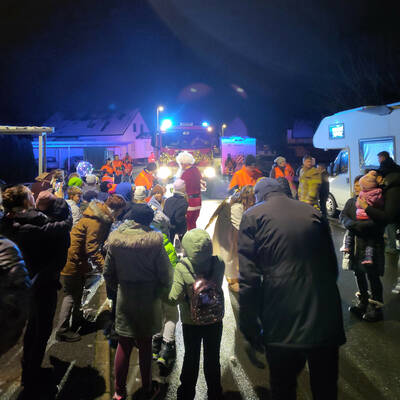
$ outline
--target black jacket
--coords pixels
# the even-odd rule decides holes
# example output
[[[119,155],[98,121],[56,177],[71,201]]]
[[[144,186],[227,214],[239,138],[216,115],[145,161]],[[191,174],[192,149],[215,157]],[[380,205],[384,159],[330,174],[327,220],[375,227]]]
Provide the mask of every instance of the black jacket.
[[[163,212],[170,219],[171,227],[170,231],[171,233],[170,237],[173,239],[175,235],[175,233],[179,235],[186,233],[187,229],[186,215],[188,206],[188,203],[186,199],[183,195],[174,192],[174,195],[166,200],[164,206]]]
[[[0,223],[0,233],[16,243],[21,251],[31,278],[36,276],[36,280],[47,281],[47,278],[51,281],[57,280],[59,273],[65,264],[70,240],[69,232],[72,226],[72,219],[68,205],[63,199],[56,200],[55,209],[51,210],[53,213],[50,218],[39,211],[34,209],[23,212],[18,212],[11,215],[4,216]]]
[[[262,323],[264,343],[268,345],[277,345],[303,348],[344,344],[345,340],[342,317],[341,302],[336,282],[338,274],[337,261],[328,223],[324,221],[319,211],[304,203],[289,198],[282,193],[270,193],[265,201],[256,205],[245,212],[240,227],[238,243],[239,252],[240,288],[239,298],[240,308],[240,328],[249,342],[256,342],[261,328],[258,321]]]
[[[370,268],[377,269],[379,275],[383,277],[385,264],[384,255],[384,240],[383,238],[385,225],[376,223],[372,219],[366,220],[357,220],[356,213],[357,208],[356,205],[357,197],[353,197],[348,200],[339,216],[340,223],[350,232],[355,235],[355,250],[350,259],[350,269],[357,271],[368,272]],[[365,248],[367,245],[367,239],[370,246],[373,240],[375,250],[374,253],[374,265],[362,264],[365,256]]]
[[[389,224],[400,224],[400,171],[393,170],[386,175],[383,182],[383,192],[384,206],[383,210],[368,206],[366,209],[366,214],[376,222],[384,225]]]

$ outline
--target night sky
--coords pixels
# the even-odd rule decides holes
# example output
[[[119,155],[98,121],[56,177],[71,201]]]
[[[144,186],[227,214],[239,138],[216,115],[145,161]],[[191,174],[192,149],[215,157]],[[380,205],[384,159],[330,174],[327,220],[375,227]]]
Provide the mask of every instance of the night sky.
[[[154,124],[156,104],[166,104],[169,112],[178,118],[193,111],[214,123],[226,122],[239,115],[246,123],[252,135],[277,143],[296,119],[310,119],[317,122],[323,115],[359,105],[388,103],[400,100],[400,1],[381,2],[366,0],[338,1],[282,0],[278,1],[256,0],[143,0],[19,1],[2,0],[0,8],[0,123],[15,124],[39,124],[54,112],[60,111],[72,114],[112,108],[123,109],[140,107],[151,128]],[[196,93],[189,91],[194,84],[200,84]]]

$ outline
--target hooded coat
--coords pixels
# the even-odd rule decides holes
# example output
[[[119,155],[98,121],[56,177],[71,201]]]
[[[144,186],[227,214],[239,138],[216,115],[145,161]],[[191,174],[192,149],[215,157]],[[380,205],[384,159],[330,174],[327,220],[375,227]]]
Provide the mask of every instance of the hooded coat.
[[[258,343],[262,330],[264,344],[303,348],[323,346],[336,346],[345,343],[340,295],[336,283],[338,272],[336,256],[328,224],[318,211],[306,204],[289,198],[282,192],[274,191],[266,194],[266,200],[255,205],[244,213],[240,227],[239,238],[239,251],[240,291],[239,296],[240,312],[239,317],[241,330],[249,341]]]
[[[67,261],[61,273],[63,275],[69,276],[76,275],[84,275],[90,271],[89,258],[97,268],[103,268],[104,262],[104,257],[102,253],[102,246],[107,238],[113,220],[110,209],[103,203],[93,199],[83,213],[82,217],[75,226],[71,229],[71,244],[68,251]]]
[[[171,290],[169,296],[169,300],[171,304],[179,303],[180,313],[182,324],[195,325],[191,318],[190,307],[188,299],[189,289],[195,281],[192,275],[188,270],[188,267],[195,276],[200,275],[207,276],[208,279],[215,281],[217,285],[222,286],[223,277],[225,268],[224,263],[220,257],[212,255],[212,247],[211,238],[205,230],[199,229],[193,229],[185,234],[182,241],[182,246],[187,256],[183,259],[186,264],[186,267],[182,262],[178,262],[176,266]]]
[[[148,227],[137,223],[132,220],[127,220],[116,230],[111,233],[108,242],[108,251],[106,257],[104,275],[108,288],[112,291],[117,291],[117,298],[115,327],[118,334],[125,337],[140,338],[149,337],[161,331],[161,298],[166,298],[169,291],[172,275],[172,270],[169,259],[164,247],[162,234],[154,231]]]

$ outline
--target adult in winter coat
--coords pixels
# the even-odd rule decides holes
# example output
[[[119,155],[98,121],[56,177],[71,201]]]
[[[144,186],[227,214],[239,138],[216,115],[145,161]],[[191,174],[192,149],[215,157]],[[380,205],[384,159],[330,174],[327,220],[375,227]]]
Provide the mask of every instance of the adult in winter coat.
[[[3,235],[16,243],[21,251],[30,277],[33,281],[28,323],[24,334],[24,347],[22,361],[22,377],[21,382],[24,387],[24,397],[31,398],[42,391],[43,382],[40,378],[40,369],[48,340],[51,334],[53,321],[57,303],[57,291],[59,287],[59,274],[65,261],[69,243],[69,234],[72,224],[72,219],[68,206],[64,200],[58,199],[53,202],[50,209],[54,217],[50,218],[34,208],[35,204],[32,193],[27,187],[20,185],[6,189],[3,195],[3,204],[5,211],[5,215],[1,221],[0,231]],[[44,196],[42,191],[40,197]]]
[[[304,202],[316,208],[319,208],[319,193],[320,187],[322,182],[321,171],[313,165],[313,158],[310,156],[305,156],[303,159],[303,166],[300,171],[299,178],[298,197],[301,202]]]
[[[154,184],[154,175],[156,171],[157,167],[155,162],[150,162],[138,175],[135,180],[135,186],[143,186],[149,191],[151,190]]]
[[[171,281],[171,268],[169,260],[163,245],[163,238],[161,234],[152,230],[149,226],[153,218],[153,211],[145,204],[135,204],[126,216],[127,220],[110,234],[104,274],[107,286],[113,291],[117,291],[116,319],[115,328],[119,336],[117,352],[115,358],[115,393],[113,399],[118,399],[126,398],[126,383],[129,366],[129,360],[132,349],[135,344],[139,347],[139,360],[143,389],[148,398],[152,398],[160,390],[152,382],[151,362],[152,358],[152,336],[161,330],[161,302],[160,297],[167,295]]]
[[[64,297],[59,316],[56,338],[61,341],[75,341],[80,340],[80,335],[75,332],[82,322],[82,318],[80,310],[81,301],[84,285],[85,276],[92,268],[89,262],[101,271],[104,265],[104,257],[102,251],[102,247],[109,233],[110,228],[114,218],[123,210],[126,204],[123,198],[117,195],[111,195],[105,203],[95,200],[90,203],[79,222],[74,226],[71,232],[71,244],[68,251],[68,257],[64,267],[61,273],[61,279],[64,293]],[[72,321],[70,326],[71,313],[72,315]]]
[[[276,179],[280,178],[284,178],[288,181],[290,188],[292,192],[292,197],[295,198],[296,196],[296,188],[294,182],[294,176],[295,174],[293,169],[289,163],[288,164],[284,157],[280,156],[274,160],[274,164],[272,167],[270,174],[270,178]]]
[[[235,172],[233,176],[229,186],[229,190],[232,191],[238,189],[240,190],[243,186],[250,185],[254,186],[259,178],[262,177],[262,173],[256,166],[256,157],[250,154],[246,156],[245,163],[241,169]]]
[[[360,189],[359,181],[362,176],[355,177],[354,184],[354,191],[355,195],[347,201],[339,217],[340,222],[354,237],[354,244],[349,254],[349,263],[348,268],[354,272],[358,289],[356,296],[356,303],[349,307],[349,311],[369,322],[375,322],[383,319],[382,307],[383,305],[383,289],[380,277],[383,276],[385,263],[384,254],[384,241],[383,237],[384,229],[384,225],[380,225],[371,220],[357,220],[356,212],[357,208],[356,205],[357,199]],[[371,239],[374,244],[373,264],[362,264],[365,257],[365,249]],[[368,281],[369,281],[371,293],[371,299],[369,294]]]
[[[177,399],[182,400],[195,399],[195,390],[199,369],[201,343],[203,342],[204,356],[204,370],[208,391],[208,399],[220,399],[222,394],[220,363],[220,346],[222,334],[222,321],[207,325],[195,325],[191,317],[190,305],[187,299],[192,285],[195,281],[193,276],[202,275],[215,282],[217,286],[221,287],[224,274],[224,262],[217,256],[212,256],[212,245],[211,238],[205,230],[195,229],[187,232],[181,241],[187,257],[178,263],[175,269],[172,288],[168,298],[174,304],[179,303],[185,350],[184,359],[180,378],[181,384],[178,390]]]
[[[21,335],[27,319],[29,307],[31,282],[21,253],[16,244],[0,235],[0,319],[2,327],[0,338],[0,356],[2,355],[15,345]]]
[[[255,185],[255,192],[257,204],[244,213],[240,227],[239,238],[239,261],[240,275],[239,314],[240,328],[247,340],[257,348],[265,345],[270,371],[272,399],[296,399],[296,379],[307,361],[310,369],[312,391],[315,399],[337,399],[338,359],[338,347],[345,342],[340,297],[336,282],[338,271],[334,247],[328,224],[318,211],[306,204],[289,198],[281,191],[281,187],[275,179],[263,178]]]
[[[195,165],[195,160],[192,154],[185,151],[177,155],[176,160],[182,170],[181,179],[185,182],[185,186],[188,204],[186,216],[187,224],[187,229],[190,230],[196,228],[196,223],[200,214],[201,204],[201,181],[202,177],[200,171]]]
[[[174,182],[173,189],[174,187],[174,192],[173,196],[167,199],[165,203],[163,213],[169,218],[171,226],[170,229],[170,239],[173,244],[174,240],[176,234],[178,234],[180,241],[187,230],[187,224],[186,215],[188,207],[188,203],[186,199],[186,190],[185,183],[182,179],[178,179]]]

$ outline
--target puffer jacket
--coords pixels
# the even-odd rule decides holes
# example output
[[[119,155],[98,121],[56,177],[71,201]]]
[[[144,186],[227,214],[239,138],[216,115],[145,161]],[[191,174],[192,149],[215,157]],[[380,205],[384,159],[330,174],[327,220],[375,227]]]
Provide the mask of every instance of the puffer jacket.
[[[131,220],[126,220],[119,228],[112,232],[108,240],[108,250],[105,263],[104,276],[109,291],[117,292],[116,317],[116,330],[119,335],[127,337],[140,338],[151,336],[161,330],[161,299],[166,297],[169,290],[172,277],[172,269],[166,252],[164,248],[162,234],[154,231],[150,228],[139,224]]]
[[[113,221],[110,209],[103,203],[97,200],[92,200],[87,208],[84,212],[82,217],[75,226],[71,229],[71,244],[68,251],[68,255],[66,263],[61,273],[63,275],[69,276],[78,274],[83,275],[90,271],[89,259],[96,267],[102,269],[104,265],[104,257],[102,253],[102,246],[107,238]]]
[[[0,236],[0,323],[2,327],[0,337],[0,356],[16,344],[22,332],[27,319],[29,307],[31,282],[28,275],[21,253],[15,243],[5,238]]]
[[[258,343],[262,330],[264,344],[304,348],[323,346],[337,346],[345,342],[340,295],[337,286],[338,269],[335,251],[328,224],[323,218],[319,211],[308,205],[287,197],[284,193],[272,192],[262,201],[245,212],[241,222],[238,240],[240,283],[239,301],[240,307],[239,320],[241,329],[248,341]]]
[[[190,307],[187,297],[189,294],[189,289],[195,281],[191,274],[207,276],[208,279],[215,281],[217,285],[222,286],[225,267],[224,263],[220,257],[211,255],[213,253],[211,238],[205,230],[199,229],[193,229],[185,234],[182,241],[182,245],[187,256],[183,259],[187,267],[183,263],[178,261],[175,269],[172,287],[169,296],[169,302],[172,304],[179,304],[181,319],[182,323],[193,325],[194,323],[191,318]],[[192,274],[188,271],[187,266],[192,271]]]
[[[319,190],[322,183],[322,178],[320,170],[315,167],[311,167],[313,168],[307,169],[302,168],[300,172],[298,192],[298,196],[299,200],[318,208],[319,194]]]

